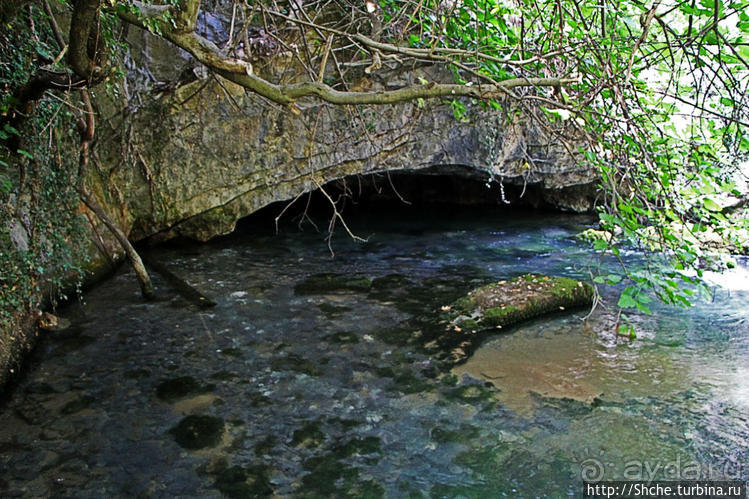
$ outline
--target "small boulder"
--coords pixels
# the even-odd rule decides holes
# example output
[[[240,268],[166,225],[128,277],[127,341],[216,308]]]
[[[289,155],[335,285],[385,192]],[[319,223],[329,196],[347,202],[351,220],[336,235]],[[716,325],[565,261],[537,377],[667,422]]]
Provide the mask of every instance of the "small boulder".
[[[39,323],[39,327],[44,330],[54,332],[59,331],[63,331],[71,326],[71,322],[67,319],[54,315],[48,312],[43,312],[41,316]]]
[[[224,431],[224,423],[222,419],[205,415],[190,415],[183,419],[174,427],[170,431],[179,445],[186,449],[195,450],[217,446],[221,441]]]

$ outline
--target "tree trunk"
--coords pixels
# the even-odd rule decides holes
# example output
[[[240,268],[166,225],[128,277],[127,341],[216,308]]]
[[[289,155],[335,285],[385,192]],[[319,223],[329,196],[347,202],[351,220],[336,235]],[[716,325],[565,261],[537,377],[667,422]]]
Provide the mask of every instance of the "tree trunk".
[[[81,198],[88,208],[96,214],[99,219],[103,222],[116,238],[126,253],[136,273],[143,296],[147,299],[152,300],[156,298],[151,280],[140,257],[122,230],[114,223],[94,197],[88,191],[85,186],[85,179],[87,174],[89,157],[89,148],[94,135],[95,127],[94,112],[89,95],[86,90],[82,90],[81,95],[85,107],[84,114],[78,124],[81,137],[81,144],[80,161],[78,177],[78,190]]]
[[[155,292],[149,275],[139,255],[123,232],[111,219],[95,199],[81,184],[79,191],[81,198],[89,209],[94,212],[97,216],[107,227],[117,239],[120,244],[125,251],[136,273],[143,296],[147,299],[152,300],[156,298]]]

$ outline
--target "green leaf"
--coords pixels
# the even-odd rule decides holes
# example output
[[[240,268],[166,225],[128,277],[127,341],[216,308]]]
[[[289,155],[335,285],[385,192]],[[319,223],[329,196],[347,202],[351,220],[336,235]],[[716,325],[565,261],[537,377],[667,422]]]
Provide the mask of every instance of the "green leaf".
[[[709,198],[704,198],[703,201],[703,206],[708,210],[714,212],[718,212],[722,211],[722,210],[721,206],[716,203],[716,202]]]
[[[607,277],[608,283],[614,285],[612,284],[617,284],[622,281],[622,276],[615,274],[609,274]]]
[[[617,304],[621,308],[631,308],[636,307],[637,303],[635,299],[628,292],[628,287],[621,294]]]

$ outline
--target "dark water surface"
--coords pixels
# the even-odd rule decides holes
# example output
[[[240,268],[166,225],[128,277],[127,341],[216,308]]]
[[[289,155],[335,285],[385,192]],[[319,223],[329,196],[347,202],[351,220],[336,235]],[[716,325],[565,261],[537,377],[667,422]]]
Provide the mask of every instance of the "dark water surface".
[[[0,409],[0,495],[95,497],[195,497],[312,496],[555,497],[580,494],[581,478],[749,478],[749,268],[744,260],[725,277],[714,301],[687,310],[657,307],[652,316],[632,316],[639,336],[633,343],[614,338],[615,311],[597,310],[586,323],[579,320],[586,310],[541,318],[489,338],[464,365],[446,369],[429,354],[428,337],[441,308],[478,285],[532,271],[585,279],[597,258],[587,245],[570,239],[588,219],[546,214],[525,216],[483,210],[409,215],[405,212],[348,220],[355,232],[370,239],[361,245],[336,235],[332,260],[321,234],[288,230],[276,236],[249,232],[209,244],[155,249],[150,254],[219,303],[210,310],[195,309],[155,275],[161,302],[144,303],[128,267],[85,295],[85,302],[60,311],[74,323],[67,331],[46,334],[29,371]]]

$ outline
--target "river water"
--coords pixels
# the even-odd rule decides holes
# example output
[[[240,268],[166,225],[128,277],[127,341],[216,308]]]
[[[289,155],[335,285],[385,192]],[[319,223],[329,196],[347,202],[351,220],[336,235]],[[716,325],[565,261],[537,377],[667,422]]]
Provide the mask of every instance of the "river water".
[[[85,294],[83,301],[59,311],[74,324],[65,331],[45,334],[24,375],[0,409],[0,495],[75,497],[240,497],[269,496],[556,497],[580,494],[582,479],[749,479],[749,268],[743,259],[722,280],[713,300],[687,310],[656,306],[651,316],[630,314],[638,336],[633,342],[614,336],[616,311],[599,308],[584,322],[585,309],[533,320],[488,338],[463,365],[446,367],[429,348],[429,330],[436,327],[440,309],[478,285],[531,272],[585,279],[599,259],[586,244],[570,238],[591,220],[564,215],[459,210],[401,211],[347,219],[353,230],[369,240],[359,244],[338,233],[332,240],[333,259],[322,236],[316,232],[249,230],[209,244],[156,248],[149,254],[219,303],[211,309],[197,309],[154,275],[161,301],[144,303],[128,267]]]

